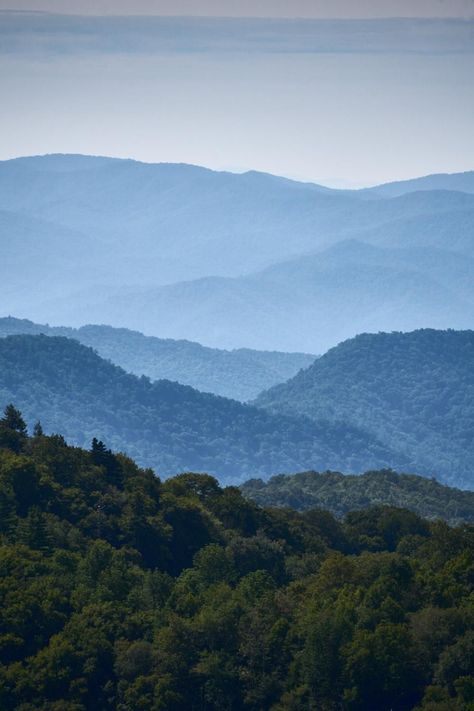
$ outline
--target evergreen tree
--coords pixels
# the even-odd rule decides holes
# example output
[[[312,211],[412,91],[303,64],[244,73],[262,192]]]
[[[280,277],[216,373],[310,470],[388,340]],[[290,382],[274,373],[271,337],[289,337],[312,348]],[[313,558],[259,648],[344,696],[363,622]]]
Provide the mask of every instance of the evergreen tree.
[[[10,403],[5,407],[4,412],[4,417],[0,421],[1,425],[6,428],[18,432],[19,434],[26,435],[27,433],[27,427],[25,422],[20,412],[14,405]]]

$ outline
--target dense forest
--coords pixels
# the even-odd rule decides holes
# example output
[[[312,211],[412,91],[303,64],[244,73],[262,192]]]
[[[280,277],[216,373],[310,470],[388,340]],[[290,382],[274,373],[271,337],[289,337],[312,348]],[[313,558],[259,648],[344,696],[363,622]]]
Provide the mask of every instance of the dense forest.
[[[317,420],[322,417],[334,421],[343,421],[364,428],[385,444],[406,456],[409,464],[403,470],[436,477],[452,486],[474,489],[474,331],[439,331],[423,329],[409,333],[362,334],[333,348],[287,383],[270,389],[256,400],[257,405],[275,413],[306,415]]]
[[[314,422],[309,419],[274,415],[236,401],[202,393],[186,386],[164,380],[152,383],[145,377],[139,378],[102,359],[92,350],[70,338],[41,336],[13,336],[0,339],[0,403],[15,402],[30,422],[40,417],[45,431],[61,433],[76,445],[87,445],[95,435],[106,441],[112,449],[126,452],[142,465],[151,466],[161,475],[165,476],[184,471],[203,471],[218,475],[221,481],[241,482],[247,478],[308,469],[334,469],[356,472],[392,464],[402,469],[406,461],[359,428],[339,423]]]
[[[315,359],[314,355],[299,353],[285,353],[273,351],[259,351],[242,348],[230,351],[211,348],[186,340],[165,339],[147,336],[135,331],[103,325],[89,325],[78,328],[58,327],[34,323],[26,319],[0,318],[0,337],[19,334],[61,336],[72,338],[95,349],[101,357],[108,359],[125,370],[136,375],[146,375],[152,380],[167,379],[191,386],[199,390],[243,401],[253,399],[263,390],[287,380],[298,372],[301,368],[309,366]]]
[[[243,494],[260,505],[270,507],[289,507],[301,511],[317,508],[324,508],[340,519],[349,512],[377,505],[388,505],[408,509],[425,518],[433,520],[439,518],[447,521],[453,525],[465,522],[474,524],[474,492],[450,488],[441,484],[435,480],[415,475],[399,474],[391,470],[365,472],[363,475],[345,475],[338,472],[304,472],[291,475],[275,475],[265,482],[260,479],[249,480],[240,486]]]
[[[45,436],[38,422],[31,438],[19,410],[9,405],[0,423],[0,707],[4,711],[193,711],[271,710],[276,711],[466,711],[474,709],[474,610],[473,606],[474,528],[468,525],[452,528],[441,522],[429,522],[406,510],[383,506],[348,514],[342,522],[320,509],[301,513],[287,509],[262,508],[244,498],[237,487],[221,488],[210,475],[181,474],[164,482],[123,455],[115,455],[95,438],[88,451],[68,446],[61,435]]]

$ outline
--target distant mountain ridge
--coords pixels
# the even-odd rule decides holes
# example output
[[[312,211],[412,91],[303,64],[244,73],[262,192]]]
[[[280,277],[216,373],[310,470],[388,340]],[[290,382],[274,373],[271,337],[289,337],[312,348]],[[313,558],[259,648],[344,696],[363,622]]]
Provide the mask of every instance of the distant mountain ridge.
[[[221,481],[237,483],[251,477],[312,468],[333,468],[356,472],[389,465],[392,461],[401,469],[407,460],[367,435],[364,430],[340,423],[314,422],[307,418],[272,415],[255,407],[195,390],[166,380],[151,382],[145,377],[139,378],[100,358],[94,351],[75,340],[62,337],[18,335],[0,338],[0,404],[12,402],[20,408],[28,422],[33,423],[40,418],[45,431],[63,434],[72,444],[88,447],[93,437],[101,438],[108,446],[136,458],[141,465],[153,467],[162,477],[185,471],[204,471],[218,476]]]
[[[429,175],[407,180],[391,182],[364,189],[362,192],[375,194],[379,196],[394,197],[402,195],[411,192],[433,190],[448,190],[474,193],[474,171],[468,171],[457,173],[442,173]]]
[[[40,321],[77,326],[93,321],[143,330],[154,336],[195,340],[212,347],[319,352],[363,330],[409,330],[420,327],[473,327],[474,296],[466,285],[460,294],[458,273],[449,262],[451,251],[473,260],[474,195],[469,188],[472,174],[427,177],[392,188],[378,185],[372,192],[335,190],[252,171],[238,175],[184,164],[145,164],[136,161],[72,155],[50,155],[0,162],[0,232],[7,249],[0,265],[0,295],[3,311]],[[349,270],[346,255],[327,270],[325,253],[348,239],[385,249],[427,250],[426,258],[417,258],[393,271],[390,263],[384,266],[362,265],[359,257]],[[298,284],[299,273],[292,274],[299,293],[294,297],[288,284],[270,285],[267,270],[286,262],[318,260],[320,254],[324,269],[315,271],[306,283]],[[341,304],[354,302],[354,309],[341,318]],[[423,266],[437,258],[437,277]],[[299,338],[290,338],[293,327]]]
[[[465,329],[474,325],[474,259],[467,255],[431,247],[409,247],[393,248],[351,240],[345,240],[321,252],[305,255],[273,265],[259,272],[237,278],[211,277],[154,288],[105,295],[88,303],[88,314],[95,321],[102,319],[115,326],[124,325],[175,339],[185,337],[213,347],[237,348],[243,343],[249,348],[322,353],[336,343],[363,332],[384,331],[388,322],[393,330],[408,331],[427,326],[436,329],[454,328]],[[51,305],[63,322],[70,322],[78,302],[59,299]]]
[[[328,420],[349,422],[356,426],[362,426],[390,447],[395,447],[409,458],[409,471],[436,477],[452,486],[474,489],[474,331],[439,331],[424,329],[408,333],[362,334],[331,349],[309,367],[287,382],[261,394],[254,403],[270,412],[307,416],[317,420],[323,415]]]
[[[0,318],[0,337],[20,334],[58,336],[73,338],[85,345],[93,347],[100,355],[136,375],[145,375],[154,380],[167,379],[207,392],[243,401],[255,398],[262,390],[284,381],[294,375],[298,370],[311,364],[317,356],[301,353],[286,353],[243,349],[228,351],[207,348],[197,343],[186,340],[179,341],[146,336],[139,332],[102,325],[87,325],[78,329],[37,324],[27,319]]]

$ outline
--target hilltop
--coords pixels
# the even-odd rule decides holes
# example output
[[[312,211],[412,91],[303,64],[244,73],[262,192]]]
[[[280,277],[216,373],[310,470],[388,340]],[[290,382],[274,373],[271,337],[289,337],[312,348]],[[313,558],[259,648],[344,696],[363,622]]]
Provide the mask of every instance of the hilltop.
[[[199,390],[242,401],[253,399],[263,390],[290,378],[300,369],[311,364],[316,356],[302,353],[289,353],[240,349],[229,351],[204,347],[198,343],[185,340],[162,339],[148,336],[136,331],[102,325],[87,325],[77,329],[37,324],[27,319],[0,318],[0,337],[20,334],[62,336],[75,339],[82,343],[95,349],[100,356],[136,375],[147,375],[151,380],[165,379],[179,382]]]
[[[153,382],[143,376],[139,378],[102,359],[91,349],[74,340],[61,337],[19,335],[0,339],[0,401],[16,403],[30,423],[40,418],[45,431],[60,433],[76,445],[87,446],[95,435],[114,449],[124,451],[145,466],[151,466],[163,477],[182,471],[203,471],[217,475],[224,481],[240,482],[249,477],[313,468],[332,468],[355,472],[385,466],[394,461],[399,468],[406,462],[389,449],[382,446],[362,429],[340,423],[314,422],[307,418],[270,414],[260,409],[165,380]]]
[[[336,472],[306,472],[289,475],[275,475],[265,482],[261,480],[250,480],[241,485],[240,489],[245,496],[262,506],[271,507],[290,507],[301,512],[318,508],[327,510],[340,519],[350,512],[381,505],[405,508],[429,519],[443,519],[455,525],[465,522],[474,523],[474,491],[463,491],[445,486],[434,480],[415,475],[399,474],[391,470],[367,472],[358,476],[343,474]]]
[[[311,366],[297,374],[293,379],[260,395],[254,403],[270,412],[309,416],[315,420],[323,416],[332,422],[343,421],[365,428],[381,441],[403,453],[409,460],[409,471],[436,477],[448,484],[465,488],[474,488],[474,442],[472,426],[474,416],[474,331],[465,331],[421,329],[410,333],[362,334],[331,349]]]

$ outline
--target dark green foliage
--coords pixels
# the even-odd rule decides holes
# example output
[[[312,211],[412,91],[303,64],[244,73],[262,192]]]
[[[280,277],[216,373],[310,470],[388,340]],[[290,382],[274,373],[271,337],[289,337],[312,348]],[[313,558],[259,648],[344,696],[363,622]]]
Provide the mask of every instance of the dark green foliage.
[[[283,507],[290,507],[300,511],[318,508],[326,509],[339,518],[350,512],[372,506],[385,505],[406,508],[425,518],[432,519],[441,518],[454,525],[464,522],[474,523],[474,492],[450,488],[441,484],[435,480],[413,475],[399,474],[390,470],[368,472],[360,476],[346,475],[336,472],[305,472],[292,475],[276,475],[265,482],[260,479],[249,480],[240,486],[244,495],[262,506]]]
[[[299,373],[291,381],[262,393],[255,403],[271,412],[305,415],[317,420],[323,417],[332,421],[342,421],[364,428],[395,451],[403,453],[408,459],[408,466],[403,470],[436,477],[453,486],[474,489],[474,331],[439,331],[425,329],[406,333],[362,334],[330,350],[309,368]]]
[[[20,413],[11,403],[4,408],[4,416],[0,420],[0,446],[6,446],[18,453],[21,451],[27,431],[26,424]]]
[[[352,513],[342,523],[320,509],[301,513],[287,509],[264,509],[245,499],[236,487],[222,488],[212,476],[186,473],[162,482],[149,470],[139,469],[130,458],[114,454],[97,437],[88,451],[68,446],[62,437],[39,434],[22,440],[21,452],[4,445],[0,450],[0,704],[1,711],[267,711],[411,711],[470,711],[473,700],[474,610],[473,606],[474,528],[427,522],[408,510],[383,507]]]
[[[87,325],[77,329],[37,324],[25,319],[0,318],[0,337],[23,334],[36,335],[62,336],[74,339],[95,349],[100,356],[136,375],[145,375],[153,380],[166,379],[189,385],[199,390],[243,401],[253,399],[263,390],[286,380],[296,374],[300,368],[309,366],[316,356],[302,353],[284,353],[276,351],[261,351],[241,348],[230,351],[206,347],[188,340],[163,339],[144,335],[136,331],[103,325]]]
[[[164,477],[186,470],[205,471],[218,475],[225,481],[239,482],[251,476],[313,468],[338,468],[356,472],[367,466],[382,466],[396,455],[365,434],[363,430],[341,424],[314,423],[308,419],[271,415],[254,407],[194,390],[190,387],[164,380],[153,383],[144,377],[139,378],[100,358],[93,350],[67,338],[23,335],[0,339],[0,401],[15,400],[29,421],[35,422],[40,415],[45,432],[60,432],[77,445],[88,447],[95,436],[113,449],[124,451],[145,466],[151,466]],[[103,465],[108,454],[96,452]]]

